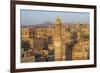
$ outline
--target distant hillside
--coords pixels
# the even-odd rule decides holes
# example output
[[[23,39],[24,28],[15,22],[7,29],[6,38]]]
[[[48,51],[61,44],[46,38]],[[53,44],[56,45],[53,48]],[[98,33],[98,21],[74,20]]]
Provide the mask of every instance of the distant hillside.
[[[52,27],[53,25],[53,23],[46,21],[48,22],[45,22],[41,24],[37,24],[29,25],[24,25],[20,27],[26,28],[24,27],[34,28],[47,27]]]
[[[24,25],[20,27],[25,28],[27,27],[28,28],[39,28],[43,27],[44,28],[53,27],[54,24],[50,22],[47,21],[41,24],[37,24],[29,25]],[[67,25],[71,26],[76,24],[74,23],[62,23],[62,27],[65,27]]]

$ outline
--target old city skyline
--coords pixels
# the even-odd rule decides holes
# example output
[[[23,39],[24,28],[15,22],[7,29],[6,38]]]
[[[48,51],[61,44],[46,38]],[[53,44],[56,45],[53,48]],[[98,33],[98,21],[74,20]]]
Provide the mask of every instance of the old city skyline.
[[[38,28],[26,27],[21,27],[21,62],[42,62],[53,61],[74,60],[85,60],[89,59],[89,25],[87,24],[83,24],[85,25],[80,24],[70,25],[71,24],[64,26],[62,26],[62,21],[60,17],[57,17],[53,25],[53,27],[50,27],[50,26],[47,28],[42,28],[42,26]]]

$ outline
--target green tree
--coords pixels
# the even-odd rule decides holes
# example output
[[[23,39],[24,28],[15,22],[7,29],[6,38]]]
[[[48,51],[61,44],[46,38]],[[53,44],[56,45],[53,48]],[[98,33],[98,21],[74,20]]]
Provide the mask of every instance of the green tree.
[[[25,51],[30,49],[31,47],[30,43],[28,42],[30,41],[22,41],[21,48],[24,48]]]

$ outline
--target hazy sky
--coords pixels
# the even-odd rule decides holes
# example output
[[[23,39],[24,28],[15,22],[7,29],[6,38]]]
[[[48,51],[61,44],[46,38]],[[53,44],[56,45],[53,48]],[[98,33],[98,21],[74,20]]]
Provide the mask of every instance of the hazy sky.
[[[90,14],[88,13],[80,12],[82,13],[76,12],[66,12],[56,11],[58,12],[54,11],[41,11],[37,10],[39,11],[35,10],[21,10],[21,25],[34,25],[43,23],[48,21],[54,23],[57,17],[59,16],[61,19],[62,23],[88,23],[89,25],[89,20]]]

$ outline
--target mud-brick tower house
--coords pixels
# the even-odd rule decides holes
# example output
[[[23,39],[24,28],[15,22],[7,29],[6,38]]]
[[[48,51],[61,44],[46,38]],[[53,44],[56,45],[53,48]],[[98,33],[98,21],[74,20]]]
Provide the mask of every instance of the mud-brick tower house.
[[[55,55],[55,60],[58,61],[63,60],[63,53],[62,46],[62,42],[61,29],[61,21],[60,17],[57,17],[57,18],[54,25],[54,32],[53,39],[54,43]]]

